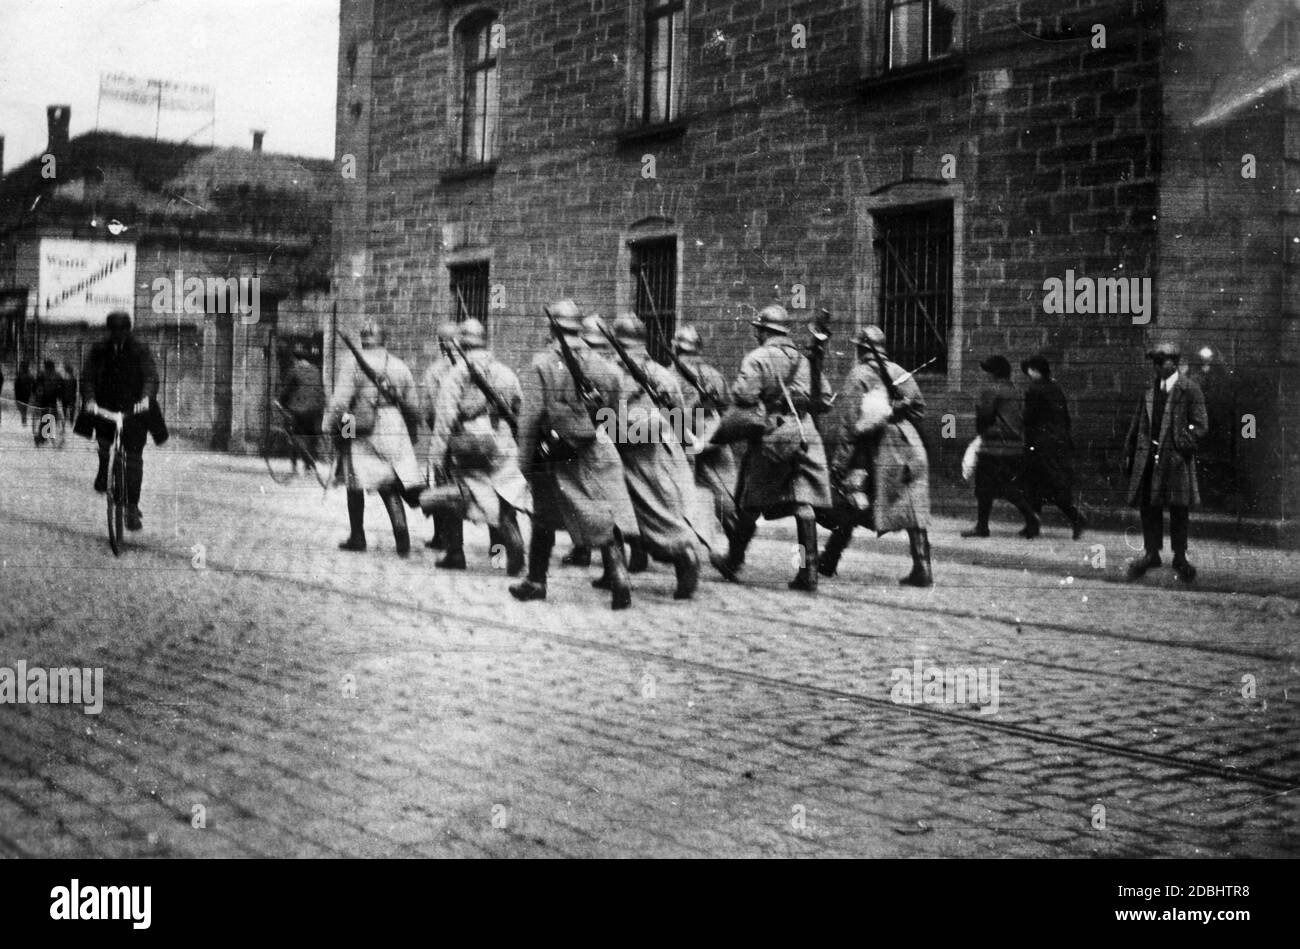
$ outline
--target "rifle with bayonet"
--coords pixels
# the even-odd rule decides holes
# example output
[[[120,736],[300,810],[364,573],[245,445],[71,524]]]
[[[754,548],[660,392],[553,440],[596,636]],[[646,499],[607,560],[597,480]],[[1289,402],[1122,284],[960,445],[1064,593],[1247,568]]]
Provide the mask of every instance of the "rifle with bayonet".
[[[544,311],[549,322],[552,335],[558,344],[562,359],[574,384],[575,394],[586,409],[594,426],[598,426],[597,413],[604,405],[604,398],[602,393],[587,377],[571,348],[566,337],[557,320],[547,306]]]
[[[336,329],[336,333],[352,353],[358,366],[366,377],[375,385],[381,397],[400,411],[413,441],[418,436],[420,413],[403,399],[388,379],[374,370],[359,348],[345,332]]]
[[[518,432],[518,419],[512,408],[471,360],[458,341],[452,340],[450,345],[454,354],[459,357],[466,367],[470,379],[476,385],[499,416],[507,422],[512,435],[517,438]]]
[[[710,386],[704,383],[696,372],[681,358],[664,332],[661,324],[656,320],[654,324],[660,342],[674,367],[684,380],[696,390],[708,408],[715,408],[722,402],[721,395]]]
[[[634,360],[621,341],[602,324],[600,331],[609,343],[621,362],[637,384],[646,394],[657,409],[664,411],[671,411],[675,408],[662,390],[646,373],[643,367]],[[697,441],[687,425],[683,425],[682,432],[686,445],[692,445]]]

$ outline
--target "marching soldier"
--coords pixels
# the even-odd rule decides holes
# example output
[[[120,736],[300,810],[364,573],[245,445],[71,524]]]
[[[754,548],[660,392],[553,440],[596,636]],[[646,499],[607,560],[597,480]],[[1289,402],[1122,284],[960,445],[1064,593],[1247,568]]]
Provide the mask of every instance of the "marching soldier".
[[[636,521],[617,448],[595,425],[595,412],[609,405],[606,394],[619,392],[620,379],[610,364],[598,358],[580,341],[581,314],[575,302],[566,298],[545,308],[555,343],[535,355],[522,381],[529,391],[518,426],[519,453],[532,488],[534,511],[526,580],[509,588],[515,598],[526,601],[546,598],[549,562],[557,528],[565,527],[576,545],[599,548],[612,591],[612,609],[627,609],[631,604],[631,589],[621,538],[636,535]]]
[[[488,523],[494,543],[499,542],[506,548],[508,576],[517,577],[524,567],[524,549],[515,511],[529,511],[528,487],[519,468],[516,443],[510,426],[518,419],[523,397],[516,375],[486,349],[486,329],[479,320],[471,318],[460,324],[458,345],[464,358],[457,360],[440,382],[429,454],[430,462],[442,477],[456,483],[467,505],[466,514],[477,523]],[[465,570],[462,518],[448,515],[444,521],[446,555],[435,564],[440,568]]]
[[[697,437],[725,411],[728,400],[726,380],[718,370],[704,361],[699,354],[701,347],[700,335],[694,327],[684,324],[674,335],[673,342],[675,372],[680,381],[686,423],[692,435]],[[699,450],[693,455],[695,483],[712,495],[717,516],[727,538],[734,534],[737,515],[735,493],[738,475],[734,454],[729,445],[710,445]]]
[[[821,575],[832,578],[858,522],[882,534],[901,529],[908,532],[913,568],[900,584],[925,587],[933,585],[927,528],[930,514],[927,453],[918,431],[925,409],[924,397],[912,376],[887,358],[884,332],[875,325],[865,327],[855,339],[858,360],[844,380],[827,432],[834,505],[823,517],[833,527],[818,567]]]
[[[438,352],[423,374],[420,386],[420,407],[426,424],[430,431],[434,429],[439,386],[454,365],[455,360],[451,346],[458,339],[459,327],[455,322],[444,322],[437,327],[436,334]],[[444,532],[450,516],[444,513],[435,513],[433,517],[434,523],[434,536],[424,545],[430,549],[441,550],[445,548]],[[434,470],[428,470],[427,474],[430,485],[436,483]],[[427,466],[432,469],[432,461]]]
[[[734,411],[751,412],[763,406],[765,433],[752,436],[740,468],[737,524],[726,556],[711,555],[712,565],[728,580],[736,582],[759,517],[773,519],[794,515],[801,552],[799,570],[789,585],[791,589],[815,592],[817,585],[817,526],[813,509],[831,506],[825,449],[812,419],[811,410],[824,411],[824,406],[811,405],[812,375],[810,364],[789,337],[790,317],[784,308],[773,303],[760,311],[752,323],[759,346],[745,357],[731,392]],[[823,380],[821,392],[829,390]]]
[[[361,359],[349,351],[340,358],[333,398],[323,420],[322,431],[328,434],[342,433],[343,452],[335,479],[346,486],[350,534],[339,546],[343,551],[366,551],[364,527],[365,491],[378,492],[390,517],[397,555],[407,557],[410,547],[404,503],[414,504],[423,482],[412,442],[412,433],[418,425],[415,381],[405,362],[385,350],[383,329],[373,320],[364,324],[360,331]]]
[[[649,552],[674,564],[677,581],[674,599],[690,599],[698,586],[700,566],[696,549],[697,533],[691,522],[694,497],[692,473],[677,435],[659,412],[682,409],[682,397],[672,373],[651,358],[645,346],[645,326],[636,316],[628,314],[617,317],[612,334],[623,350],[612,362],[620,380],[616,444],[624,466],[627,484],[640,530],[640,541],[633,544],[633,556],[644,562]],[[655,399],[634,374],[634,368],[640,373],[655,394]],[[621,363],[625,355],[631,365]]]
[[[598,314],[588,314],[582,319],[580,337],[590,349],[601,355],[609,355],[609,344],[602,331],[605,323]],[[574,543],[569,552],[561,558],[560,565],[586,568],[591,565],[591,548]],[[633,567],[646,568],[638,564],[629,564],[629,572],[636,572]],[[634,560],[636,555],[636,550],[634,546]]]

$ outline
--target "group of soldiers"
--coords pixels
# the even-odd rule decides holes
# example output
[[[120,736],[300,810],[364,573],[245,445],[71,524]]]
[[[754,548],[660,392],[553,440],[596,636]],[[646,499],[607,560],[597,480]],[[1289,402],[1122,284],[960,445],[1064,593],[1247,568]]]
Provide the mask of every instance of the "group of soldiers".
[[[411,551],[405,509],[418,507],[433,517],[440,569],[464,569],[463,520],[488,525],[494,555],[503,552],[514,598],[544,600],[557,531],[566,530],[574,546],[564,563],[587,565],[598,551],[603,570],[592,586],[609,591],[614,610],[631,606],[631,574],[647,570],[651,559],[673,565],[677,600],[696,594],[704,558],[728,581],[737,582],[759,519],[795,518],[797,543],[791,589],[815,592],[819,576],[832,578],[856,527],[908,531],[913,565],[903,584],[930,587],[928,459],[918,431],[926,404],[913,378],[886,357],[883,331],[871,325],[854,337],[858,360],[837,395],[825,381],[818,335],[807,354],[794,342],[791,317],[781,305],[767,305],[752,321],[756,342],[731,384],[701,357],[701,335],[691,326],[680,326],[670,344],[670,368],[650,357],[643,320],[625,313],[608,324],[566,298],[543,308],[552,337],[520,377],[488,351],[484,325],[475,318],[439,329],[439,354],[418,386],[408,366],[385,349],[382,327],[369,321],[360,332],[360,347],[343,358],[321,430],[345,437],[337,477],[346,485],[351,532],[340,548],[364,551],[364,492],[377,490],[389,514],[399,555]],[[429,429],[426,464],[417,461],[413,440],[422,424]],[[831,531],[824,553],[818,550],[818,524]],[[520,526],[520,512],[532,521],[526,548]]]

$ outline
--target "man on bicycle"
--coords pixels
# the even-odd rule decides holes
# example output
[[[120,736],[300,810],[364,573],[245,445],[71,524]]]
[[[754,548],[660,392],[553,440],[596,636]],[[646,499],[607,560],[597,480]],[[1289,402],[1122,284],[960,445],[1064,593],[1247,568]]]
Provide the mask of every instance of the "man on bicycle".
[[[115,311],[107,316],[108,337],[91,346],[82,374],[82,387],[86,411],[93,414],[97,409],[123,413],[122,444],[125,457],[127,506],[124,523],[128,530],[137,531],[143,526],[139,505],[143,475],[143,450],[149,430],[149,420],[146,416],[152,400],[156,398],[159,382],[154,360],[148,348],[136,340],[131,332],[131,318],[125,311]],[[95,427],[98,443],[99,462],[93,490],[102,493],[107,490],[109,452],[113,441],[114,431],[112,423],[96,418]]]

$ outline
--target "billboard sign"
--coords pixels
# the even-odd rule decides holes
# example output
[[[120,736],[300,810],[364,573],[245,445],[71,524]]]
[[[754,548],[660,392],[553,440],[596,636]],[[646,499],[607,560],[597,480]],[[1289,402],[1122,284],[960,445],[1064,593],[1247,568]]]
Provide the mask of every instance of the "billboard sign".
[[[136,247],[133,243],[54,238],[42,238],[39,247],[38,286],[38,318],[45,323],[100,323],[112,310],[123,310],[135,316]]]

